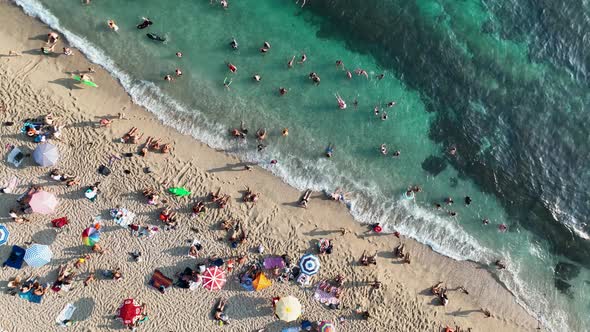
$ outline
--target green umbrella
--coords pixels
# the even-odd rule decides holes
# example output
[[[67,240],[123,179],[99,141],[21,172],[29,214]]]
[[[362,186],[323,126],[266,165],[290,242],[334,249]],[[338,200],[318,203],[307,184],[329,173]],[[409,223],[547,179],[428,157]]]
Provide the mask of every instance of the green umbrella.
[[[174,188],[169,188],[169,192],[177,196],[182,197],[190,195],[191,193],[190,191],[183,187],[172,187]]]

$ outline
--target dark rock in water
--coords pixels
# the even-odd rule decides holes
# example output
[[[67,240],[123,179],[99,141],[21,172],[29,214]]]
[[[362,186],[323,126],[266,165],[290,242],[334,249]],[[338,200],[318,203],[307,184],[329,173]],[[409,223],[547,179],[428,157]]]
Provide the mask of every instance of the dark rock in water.
[[[576,277],[580,272],[580,267],[576,265],[570,263],[564,262],[559,262],[555,267],[554,277],[555,287],[561,292],[568,297],[573,298],[573,292],[571,289],[572,285],[568,281]]]
[[[457,187],[459,182],[457,178],[456,177],[452,177],[449,179],[449,183],[451,188],[455,188]]]
[[[567,296],[571,298],[573,298],[573,292],[571,289],[572,285],[560,279],[556,278],[554,279],[555,283],[555,287],[562,293]]]
[[[431,155],[422,162],[422,168],[426,171],[435,176],[439,174],[446,169],[447,165],[446,161],[444,158],[432,155]]]
[[[580,272],[580,267],[576,265],[569,263],[563,262],[559,262],[555,267],[555,277],[561,279],[565,281],[568,281],[576,277]]]

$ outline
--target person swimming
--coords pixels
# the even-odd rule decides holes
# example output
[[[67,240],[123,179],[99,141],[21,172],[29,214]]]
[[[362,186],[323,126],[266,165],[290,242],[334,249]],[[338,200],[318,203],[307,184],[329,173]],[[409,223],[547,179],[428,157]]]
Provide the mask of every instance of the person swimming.
[[[158,34],[151,33],[147,33],[146,36],[151,39],[154,40],[162,42],[166,41],[166,38],[156,35]]]
[[[252,77],[254,81],[259,82],[261,81],[261,76],[258,74],[254,74]]]
[[[342,60],[336,60],[336,67],[337,69],[341,67],[344,68],[344,64],[343,64]]]
[[[305,61],[306,63],[307,57],[305,53],[303,55],[302,53],[301,60],[297,63],[303,64]]]
[[[339,108],[342,110],[346,109],[347,107],[346,102],[340,97],[338,93],[336,93],[335,96],[337,100]]]
[[[231,45],[232,49],[237,50],[239,47],[239,45],[236,39],[234,38],[233,37],[231,42],[230,43],[230,47]]]
[[[176,76],[180,76],[178,77],[182,76],[182,71],[180,69],[176,68],[175,71]]]
[[[347,70],[346,75],[348,79],[352,79],[352,77],[353,77],[351,72],[349,70],[348,72]]]
[[[396,105],[396,102],[394,101],[390,101],[389,103],[388,101],[387,107],[390,108]]]
[[[387,144],[381,144],[380,149],[382,155],[387,155],[388,151],[386,145]]]
[[[284,95],[289,91],[286,88],[282,87],[279,88],[279,93],[282,97]]]
[[[236,73],[237,71],[237,67],[234,65],[228,62],[227,65],[227,66],[232,73]]]
[[[226,77],[225,76],[223,84],[225,88],[229,90],[233,80],[231,78],[229,79]]]
[[[387,121],[388,116],[386,112],[385,111],[382,113],[381,120],[385,121],[386,119]]]
[[[108,27],[112,30],[116,32],[120,29],[119,28],[116,24],[114,20],[108,20],[107,25],[108,23]]]
[[[326,147],[325,151],[325,155],[327,158],[331,158],[333,155],[334,151],[334,147],[332,143],[331,143]]]
[[[292,68],[295,57],[295,54],[290,61],[288,63],[288,68]]]
[[[153,24],[153,22],[148,18],[143,17],[143,22],[137,25],[137,29],[144,29]]]
[[[183,55],[182,52],[176,52],[176,56],[179,58],[182,58]]]

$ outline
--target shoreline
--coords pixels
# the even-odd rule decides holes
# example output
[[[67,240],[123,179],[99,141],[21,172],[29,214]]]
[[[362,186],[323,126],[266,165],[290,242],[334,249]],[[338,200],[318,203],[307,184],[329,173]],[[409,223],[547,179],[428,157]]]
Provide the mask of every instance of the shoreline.
[[[377,278],[384,283],[381,305],[400,304],[390,293],[404,296],[403,305],[416,305],[416,312],[422,312],[432,324],[458,325],[464,328],[471,327],[478,331],[508,330],[515,331],[533,330],[537,323],[516,301],[513,295],[497,282],[490,272],[471,262],[459,262],[435,253],[428,247],[408,238],[402,238],[412,255],[413,263],[408,265],[391,264],[390,252],[399,241],[391,235],[375,236],[364,234],[366,226],[355,221],[345,207],[313,196],[309,209],[305,210],[289,205],[298,199],[300,193],[266,171],[256,166],[254,172],[232,171],[242,163],[236,158],[223,152],[219,152],[162,124],[155,115],[132,103],[130,97],[108,72],[98,67],[93,75],[100,88],[95,90],[85,89],[72,90],[75,86],[64,72],[85,69],[90,65],[77,49],[73,57],[58,56],[50,57],[26,53],[21,57],[1,57],[2,66],[18,72],[19,79],[23,79],[36,91],[41,91],[64,105],[72,103],[69,126],[81,120],[92,121],[91,115],[97,117],[125,112],[129,120],[117,121],[109,128],[96,130],[99,138],[112,140],[124,134],[132,125],[149,135],[156,135],[175,143],[175,151],[168,159],[195,167],[199,179],[220,186],[233,197],[237,197],[245,184],[262,193],[262,201],[256,209],[245,209],[245,204],[232,202],[231,209],[255,219],[269,211],[286,217],[291,225],[304,235],[301,240],[308,242],[329,230],[327,236],[335,238],[335,254],[328,258],[327,267],[336,265],[335,270],[344,269],[354,276],[362,272],[360,279],[370,280]],[[23,13],[19,7],[3,0],[0,5],[4,9],[0,15],[9,23],[3,27],[2,54],[7,54],[9,50],[25,51],[36,49],[41,42],[30,37],[46,34],[48,27]],[[431,306],[432,296],[423,295],[424,290],[440,280],[445,280],[450,289],[463,285],[470,293],[469,297],[452,291],[449,307]],[[360,257],[363,248],[370,252],[378,250],[378,268],[365,268],[353,266],[339,267],[339,262],[351,263]],[[150,156],[137,162],[154,168],[156,174],[165,173],[170,166],[163,156]],[[281,225],[270,225],[272,236],[288,242],[290,231]],[[487,319],[480,311],[462,315],[462,311],[478,311],[481,307],[491,310],[493,316]],[[129,150],[131,146],[106,142],[111,147]],[[382,321],[391,321],[390,313],[400,314],[387,308]],[[343,237],[335,234],[340,227],[348,229],[348,234]],[[25,306],[23,301],[9,299],[10,305]],[[332,311],[324,309],[319,314],[334,316]],[[209,319],[203,319],[201,327],[210,326]],[[139,286],[145,292],[151,292],[142,282]],[[35,173],[41,174],[46,171],[33,167]],[[15,123],[26,115],[19,113]],[[350,330],[344,324],[340,330]],[[6,278],[6,272],[1,272],[2,279]],[[180,168],[181,173],[191,171]],[[272,246],[267,246],[270,252],[274,251]],[[7,129],[2,130],[3,135],[8,133]],[[207,189],[198,192],[204,195]],[[53,297],[45,302],[53,302]],[[290,290],[297,286],[289,285]]]

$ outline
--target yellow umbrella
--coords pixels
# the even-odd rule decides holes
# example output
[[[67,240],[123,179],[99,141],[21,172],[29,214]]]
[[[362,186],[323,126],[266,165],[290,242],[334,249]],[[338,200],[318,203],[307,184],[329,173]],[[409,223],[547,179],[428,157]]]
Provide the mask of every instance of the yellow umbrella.
[[[257,291],[259,291],[272,285],[272,282],[266,277],[264,273],[260,272],[257,276],[252,283],[253,288]]]
[[[285,297],[281,297],[276,304],[275,309],[275,313],[278,318],[283,321],[288,322],[294,321],[300,317],[302,308],[300,303],[298,299],[292,296]]]

